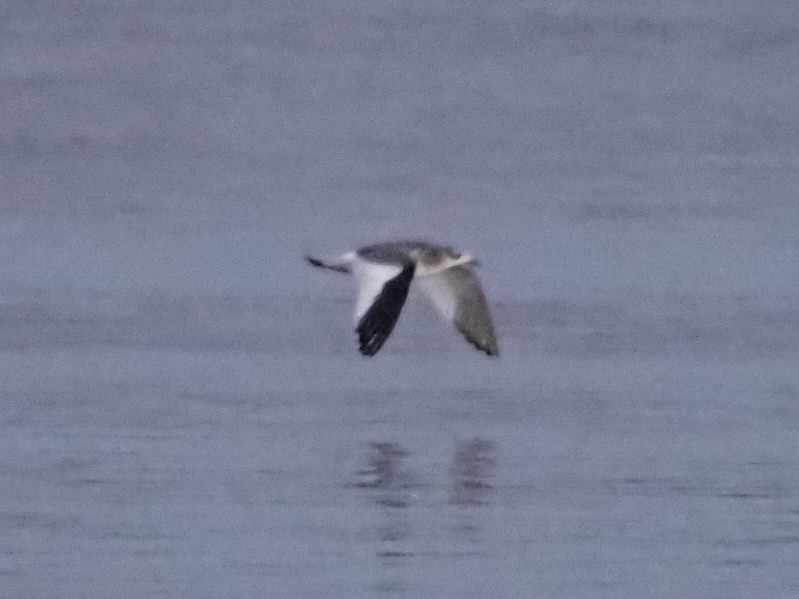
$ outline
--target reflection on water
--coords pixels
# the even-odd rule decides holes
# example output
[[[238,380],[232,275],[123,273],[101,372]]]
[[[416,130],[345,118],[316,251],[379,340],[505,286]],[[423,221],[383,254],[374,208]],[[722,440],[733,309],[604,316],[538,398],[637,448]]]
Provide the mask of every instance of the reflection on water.
[[[409,454],[397,444],[390,442],[376,442],[371,445],[372,452],[367,461],[367,466],[357,472],[360,479],[356,484],[357,487],[378,490],[375,500],[379,505],[398,508],[408,507],[410,499],[410,480],[408,474],[404,468],[403,460]]]
[[[371,443],[365,466],[357,471],[357,480],[355,487],[374,491],[372,498],[376,504],[389,508],[406,508],[417,496],[412,489],[419,486],[407,466],[406,459],[411,453],[395,442],[382,441]],[[493,472],[496,465],[495,455],[495,444],[491,441],[478,437],[465,441],[457,440],[449,473],[450,498],[449,503],[455,505],[483,505],[493,488]]]
[[[452,487],[450,503],[458,505],[482,505],[493,488],[492,480],[495,463],[493,442],[480,438],[458,443],[452,465]]]
[[[361,467],[356,472],[356,481],[354,485],[368,500],[368,507],[378,507],[379,513],[368,535],[375,540],[375,554],[381,566],[379,579],[372,585],[372,590],[379,595],[403,595],[409,592],[406,567],[413,567],[415,559],[430,559],[428,546],[431,540],[444,547],[450,547],[453,555],[465,555],[464,542],[471,547],[477,540],[479,529],[474,511],[485,507],[494,488],[493,480],[496,463],[494,442],[477,437],[467,440],[456,440],[446,469],[426,466],[422,455],[417,456],[397,442],[381,441],[370,444]]]
[[[416,506],[439,513],[443,506],[447,521],[454,520],[460,523],[451,529],[460,532],[468,530],[472,535],[477,528],[461,508],[484,506],[493,489],[493,476],[496,463],[494,442],[479,437],[473,439],[456,441],[450,464],[444,479],[422,484],[422,480],[428,479],[429,473],[412,470],[412,453],[396,442],[383,441],[372,443],[365,459],[365,465],[356,472],[357,480],[354,487],[367,493],[369,502],[382,508],[382,520],[374,532],[381,545],[376,554],[382,558],[410,557],[415,553],[410,547],[413,543],[413,529],[403,515],[403,510]],[[436,490],[448,488],[448,500]],[[469,522],[463,522],[464,516]]]

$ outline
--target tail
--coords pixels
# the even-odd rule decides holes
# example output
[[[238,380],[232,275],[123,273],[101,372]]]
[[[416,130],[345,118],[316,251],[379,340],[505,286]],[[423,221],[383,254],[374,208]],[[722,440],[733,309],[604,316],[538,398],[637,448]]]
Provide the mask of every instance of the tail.
[[[319,268],[323,268],[344,273],[350,273],[351,271],[349,264],[342,262],[328,262],[306,255],[305,259],[312,265]]]

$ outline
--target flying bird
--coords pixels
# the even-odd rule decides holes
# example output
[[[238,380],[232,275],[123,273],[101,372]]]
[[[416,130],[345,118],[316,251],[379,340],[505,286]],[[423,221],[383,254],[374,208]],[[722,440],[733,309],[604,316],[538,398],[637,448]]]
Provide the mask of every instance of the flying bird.
[[[373,356],[380,350],[394,328],[407,297],[411,282],[415,281],[445,320],[452,323],[470,343],[490,356],[497,356],[499,352],[492,320],[486,299],[473,268],[478,263],[470,254],[457,252],[450,247],[419,241],[402,241],[377,244],[346,252],[339,258],[329,261],[307,256],[306,260],[313,266],[353,275],[358,288],[355,310],[355,322],[360,352],[366,356]]]

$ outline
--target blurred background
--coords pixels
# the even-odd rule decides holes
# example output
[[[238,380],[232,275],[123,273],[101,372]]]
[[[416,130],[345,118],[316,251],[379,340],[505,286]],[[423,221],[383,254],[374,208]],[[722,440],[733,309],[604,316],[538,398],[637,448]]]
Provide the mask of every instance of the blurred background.
[[[461,2],[457,0],[342,2],[124,0],[6,1],[0,7],[0,563],[0,595],[10,597],[697,597],[795,597],[799,591],[799,206],[799,14],[794,1]],[[473,252],[494,310],[503,356],[493,361],[474,351],[414,296],[385,348],[372,361],[358,356],[352,325],[352,282],[305,266],[302,254],[335,254],[368,242],[422,237]]]

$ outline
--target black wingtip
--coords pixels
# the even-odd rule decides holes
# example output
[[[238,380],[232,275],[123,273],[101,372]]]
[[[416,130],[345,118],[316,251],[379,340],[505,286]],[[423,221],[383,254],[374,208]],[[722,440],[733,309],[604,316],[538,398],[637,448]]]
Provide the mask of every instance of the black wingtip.
[[[494,335],[492,332],[484,336],[478,336],[474,335],[460,323],[456,323],[456,327],[463,335],[466,340],[478,350],[490,357],[499,357],[499,351],[498,344]]]
[[[379,351],[379,347],[375,348],[364,344],[359,345],[359,353],[366,357],[372,357]]]
[[[316,267],[324,268],[325,266],[323,262],[317,259],[312,257],[309,255],[305,255],[304,257],[307,262]]]
[[[477,343],[472,342],[475,347],[479,350],[484,353],[488,356],[494,358],[498,358],[500,354],[497,345],[481,345]]]
[[[371,357],[375,355],[382,347],[393,329],[394,323],[383,321],[378,318],[362,319],[356,330],[358,335],[359,347],[359,351],[363,356]]]

